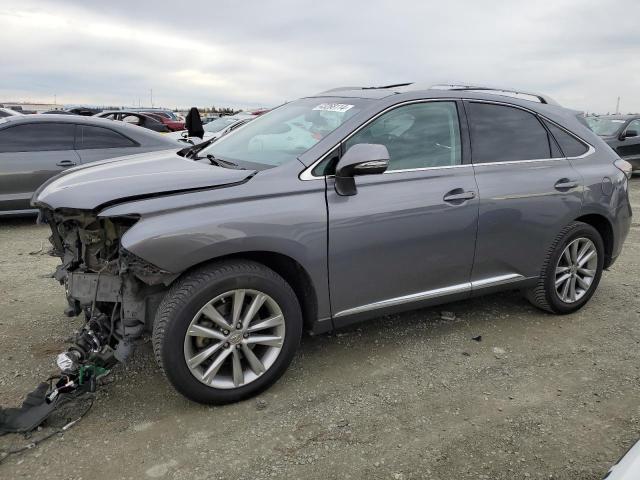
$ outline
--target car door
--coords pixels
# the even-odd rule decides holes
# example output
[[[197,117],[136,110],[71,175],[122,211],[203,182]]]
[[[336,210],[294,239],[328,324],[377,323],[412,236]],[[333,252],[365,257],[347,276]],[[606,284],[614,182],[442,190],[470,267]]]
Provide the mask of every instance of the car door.
[[[436,298],[460,298],[468,295],[477,224],[477,191],[472,167],[464,162],[467,152],[465,145],[466,131],[461,126],[458,112],[461,105],[453,101],[421,101],[395,107],[377,117],[346,140],[341,147],[343,152],[353,145],[361,143],[385,144],[390,154],[389,168],[384,174],[356,177],[357,193],[352,196],[337,195],[332,177],[327,179],[329,282],[334,323],[342,325],[363,316],[371,316],[424,304]]]
[[[630,122],[621,134],[617,143],[616,151],[623,159],[630,160],[640,160],[640,119],[637,119]],[[636,133],[633,135],[629,136],[630,132]]]
[[[465,102],[470,132],[473,164],[480,197],[477,244],[472,276],[473,290],[481,290],[500,283],[516,282],[538,276],[546,254],[552,242],[563,228],[580,215],[582,200],[582,178],[563,154],[539,117],[532,112],[516,106],[487,102]]]
[[[30,203],[31,198],[36,189],[47,180],[63,170],[79,163],[79,158],[73,148],[74,140],[74,125],[69,123],[42,122],[38,123],[34,122],[8,126],[0,130],[0,210],[5,211],[26,210],[31,208]]]
[[[110,128],[90,125],[77,125],[75,147],[77,152],[81,159],[82,163],[87,163],[95,161],[140,153],[141,149],[139,144],[128,137]]]

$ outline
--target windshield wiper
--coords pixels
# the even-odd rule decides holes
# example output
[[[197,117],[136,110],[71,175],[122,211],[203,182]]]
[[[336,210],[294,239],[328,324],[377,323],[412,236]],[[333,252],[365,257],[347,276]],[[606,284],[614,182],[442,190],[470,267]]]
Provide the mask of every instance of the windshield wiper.
[[[245,168],[240,167],[238,164],[225,160],[220,159],[211,154],[207,154],[206,157],[211,163],[212,164],[217,166],[236,169],[245,170]]]
[[[199,158],[197,155],[200,151],[209,146],[215,139],[209,139],[197,144],[185,147],[178,151],[177,154],[183,157],[195,160]]]

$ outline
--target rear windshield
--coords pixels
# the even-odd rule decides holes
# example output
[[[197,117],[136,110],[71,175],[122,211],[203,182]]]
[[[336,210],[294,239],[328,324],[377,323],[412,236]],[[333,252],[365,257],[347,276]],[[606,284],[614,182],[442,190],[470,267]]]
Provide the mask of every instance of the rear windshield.
[[[587,117],[587,123],[590,128],[598,135],[603,136],[610,136],[614,135],[619,131],[620,131],[627,121],[623,119],[616,119],[597,117]]]
[[[294,160],[351,117],[361,111],[371,100],[353,98],[306,98],[283,105],[257,118],[241,128],[223,137],[202,151],[201,155],[211,154],[218,158],[235,162],[242,161],[275,166]]]

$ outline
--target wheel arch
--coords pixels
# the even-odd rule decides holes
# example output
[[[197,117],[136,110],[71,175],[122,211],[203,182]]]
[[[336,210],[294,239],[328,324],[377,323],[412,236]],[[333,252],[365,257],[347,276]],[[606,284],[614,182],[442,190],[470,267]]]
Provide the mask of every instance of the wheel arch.
[[[595,213],[588,213],[577,218],[574,220],[588,224],[596,229],[600,235],[603,241],[605,250],[604,269],[608,268],[612,262],[612,255],[614,243],[614,233],[612,224],[605,216]]]
[[[284,278],[293,290],[299,302],[303,314],[304,328],[311,331],[316,331],[315,325],[318,320],[318,296],[311,276],[300,263],[291,257],[281,253],[270,251],[252,250],[228,254],[206,260],[192,266],[180,274],[182,276],[191,271],[210,263],[233,259],[244,260],[250,260],[268,267]]]

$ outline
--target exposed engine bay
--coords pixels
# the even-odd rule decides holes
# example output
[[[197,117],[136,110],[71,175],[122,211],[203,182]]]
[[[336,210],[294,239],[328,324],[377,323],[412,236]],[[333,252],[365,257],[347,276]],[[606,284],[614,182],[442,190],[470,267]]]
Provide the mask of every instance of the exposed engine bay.
[[[60,257],[62,262],[53,275],[65,288],[68,306],[65,310],[66,316],[84,315],[85,324],[76,336],[74,344],[65,352],[58,356],[57,363],[63,373],[74,374],[84,365],[94,365],[107,369],[118,361],[123,362],[129,357],[135,346],[151,328],[155,311],[167,286],[177,275],[157,268],[123,249],[120,242],[123,234],[138,220],[134,217],[100,218],[90,212],[67,210],[58,211],[42,210],[41,218],[51,226],[52,254]]]
[[[76,333],[71,346],[56,359],[60,373],[39,384],[36,390],[28,394],[22,406],[17,408],[0,409],[0,435],[7,433],[31,432],[49,417],[60,406],[96,390],[100,378],[107,374],[116,363],[125,361],[152,327],[154,314],[166,288],[178,275],[162,270],[135,256],[121,247],[121,236],[136,222],[137,218],[98,218],[95,214],[78,210],[56,211],[41,209],[39,221],[48,223],[51,229],[51,254],[61,258],[61,263],[53,275],[65,288],[68,305],[64,313],[70,317],[84,315],[84,326]]]

